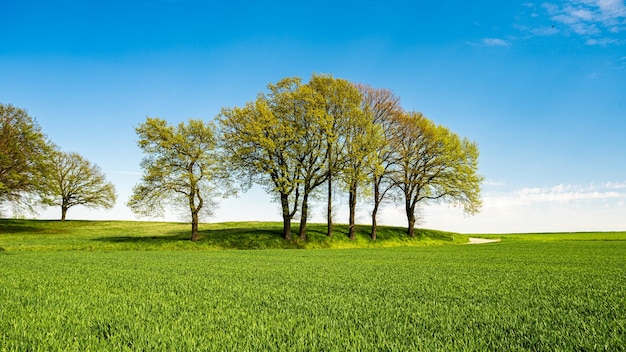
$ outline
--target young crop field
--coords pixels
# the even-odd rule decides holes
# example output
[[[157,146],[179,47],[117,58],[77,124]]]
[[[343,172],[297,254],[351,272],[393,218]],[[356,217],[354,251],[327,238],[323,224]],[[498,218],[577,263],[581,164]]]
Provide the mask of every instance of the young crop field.
[[[136,242],[124,249],[60,250],[49,242],[47,249],[14,249],[15,239],[3,240],[8,249],[0,253],[0,351],[120,350],[209,351],[295,350],[352,351],[386,350],[393,351],[484,351],[626,350],[626,233],[588,234],[502,235],[502,242],[477,245],[413,246],[409,247],[293,250],[277,249],[251,250],[190,250],[173,246],[158,250],[140,251]],[[0,239],[20,234],[24,230],[0,233]],[[68,241],[64,246],[78,246],[77,242]]]

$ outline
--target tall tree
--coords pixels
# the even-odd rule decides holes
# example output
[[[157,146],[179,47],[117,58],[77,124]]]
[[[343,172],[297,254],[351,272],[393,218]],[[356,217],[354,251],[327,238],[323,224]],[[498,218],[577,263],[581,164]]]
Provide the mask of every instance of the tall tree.
[[[368,182],[370,178],[370,170],[380,163],[377,152],[385,143],[382,131],[378,125],[374,124],[367,114],[363,112],[357,114],[351,115],[341,138],[345,139],[345,165],[340,171],[340,177],[345,185],[349,195],[349,238],[355,240],[355,217],[357,202],[359,195],[358,190]]]
[[[211,197],[223,192],[226,185],[223,181],[218,161],[217,144],[213,125],[196,119],[190,119],[175,126],[169,125],[164,119],[148,117],[145,122],[135,129],[139,137],[138,145],[146,155],[141,164],[144,171],[141,181],[134,187],[128,205],[135,213],[147,216],[161,215],[166,206],[186,208],[190,212],[191,222],[191,241],[197,241],[199,237],[198,228],[200,214],[210,214],[212,210],[209,206]]]
[[[328,144],[328,136],[332,134],[332,126],[335,118],[324,109],[325,97],[312,87],[311,82],[302,86],[297,91],[295,102],[300,108],[299,113],[295,115],[296,128],[299,132],[298,155],[300,170],[300,175],[303,191],[302,206],[300,220],[299,236],[301,240],[307,241],[306,226],[309,214],[309,199],[313,192],[329,178],[327,163],[330,155],[326,148]]]
[[[56,151],[51,158],[51,174],[49,178],[49,194],[44,200],[45,204],[61,207],[61,220],[65,220],[68,209],[74,206],[79,205],[95,208],[112,208],[115,204],[116,198],[115,187],[111,182],[107,181],[105,176],[98,165],[92,163],[77,153],[67,153],[60,151]]]
[[[270,193],[276,195],[281,205],[283,222],[283,236],[287,241],[292,239],[291,222],[298,209],[301,195],[301,161],[303,148],[301,148],[302,130],[296,122],[302,113],[303,106],[296,97],[302,84],[300,78],[286,78],[275,84],[268,84],[268,94],[260,93],[255,101],[247,103],[245,107],[223,108],[217,119],[229,171],[239,179],[244,188],[249,188],[253,182],[262,185]]]
[[[330,75],[313,75],[308,84],[318,95],[318,108],[330,124],[325,136],[326,145],[321,147],[325,152],[326,168],[327,194],[327,236],[332,238],[333,218],[333,182],[348,165],[348,160],[350,156],[345,145],[351,141],[350,133],[354,131],[354,123],[362,120],[361,98],[359,92],[352,83],[344,79],[335,78]]]
[[[28,202],[33,196],[45,191],[46,179],[49,170],[47,161],[53,150],[52,144],[42,132],[40,127],[34,119],[24,110],[11,105],[0,104],[0,204],[7,202],[13,206],[23,205],[32,209],[33,204]]]
[[[397,162],[397,154],[391,146],[389,140],[397,116],[402,113],[399,99],[391,90],[374,88],[368,85],[360,84],[355,85],[361,94],[363,107],[364,112],[368,115],[371,121],[378,127],[383,139],[376,150],[376,154],[375,163],[371,165],[371,172],[373,200],[371,235],[371,240],[376,240],[377,234],[377,215],[381,205],[389,192],[394,188],[394,184],[392,175]]]
[[[248,102],[244,108],[235,108],[223,109],[219,117],[219,122],[225,150],[228,156],[229,164],[246,187],[254,182],[263,185],[269,193],[274,193],[281,202],[283,221],[283,234],[286,240],[291,240],[291,222],[301,204],[299,236],[302,240],[306,240],[306,226],[309,209],[309,198],[314,190],[327,180],[326,162],[327,158],[326,147],[332,119],[322,108],[322,96],[308,84],[303,84],[300,78],[284,78],[276,84],[268,85],[268,94],[259,94],[255,102]]]
[[[413,112],[398,115],[390,140],[392,148],[398,153],[398,164],[399,172],[395,174],[395,182],[404,196],[405,207],[408,223],[407,234],[414,238],[414,227],[416,219],[416,207],[419,202],[446,201],[456,205],[462,206],[466,213],[471,214],[478,212],[481,205],[480,194],[480,187],[483,177],[477,174],[479,153],[477,144],[455,134],[445,127],[435,124],[420,113]]]

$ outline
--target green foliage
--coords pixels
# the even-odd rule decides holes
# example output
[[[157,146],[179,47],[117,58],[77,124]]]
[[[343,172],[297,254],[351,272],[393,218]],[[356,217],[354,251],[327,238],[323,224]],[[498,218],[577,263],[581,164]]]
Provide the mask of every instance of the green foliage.
[[[309,198],[319,186],[327,182],[327,236],[332,236],[332,203],[333,181],[338,178],[349,195],[349,224],[353,226],[357,200],[362,191],[373,194],[372,239],[376,239],[376,214],[384,198],[395,187],[401,189],[405,199],[409,235],[413,237],[417,204],[446,201],[463,207],[468,214],[476,213],[481,206],[480,187],[483,178],[477,174],[478,162],[478,145],[455,134],[445,127],[436,125],[421,114],[403,112],[399,105],[399,100],[391,91],[371,88],[327,75],[315,75],[304,85],[299,77],[287,78],[268,86],[268,92],[259,94],[256,100],[248,103],[242,108],[223,108],[217,119],[229,170],[247,188],[253,183],[260,183],[281,202],[284,238],[291,239],[291,222],[301,202],[299,237],[305,241]]]
[[[52,151],[52,144],[42,132],[40,127],[34,119],[24,110],[11,105],[0,104],[0,205],[6,202],[10,205],[19,208],[20,204],[31,210],[34,204],[33,199],[46,189],[46,177],[49,171],[47,161]]]
[[[112,208],[115,204],[116,199],[115,186],[110,182],[106,180],[105,176],[98,165],[92,163],[77,153],[69,153],[58,151],[52,154],[50,162],[50,167],[51,171],[49,179],[48,194],[44,201],[45,204],[61,207],[61,219],[65,220],[67,210],[72,207],[78,205],[94,208]]]
[[[625,350],[626,342],[626,276],[622,273],[626,263],[626,234],[622,233],[609,241],[561,240],[545,243],[527,239],[506,239],[499,244],[336,250],[182,251],[112,251],[8,252],[0,257],[0,345],[5,350],[269,350],[275,351],[298,350],[485,351]]]
[[[372,168],[378,161],[376,151],[383,147],[384,143],[382,132],[363,108],[363,102],[361,94],[355,85],[345,79],[337,79],[327,75],[313,75],[308,84],[321,98],[320,104],[321,109],[331,122],[330,128],[323,137],[326,141],[326,145],[318,147],[324,154],[325,168],[320,168],[321,174],[319,180],[323,182],[328,179],[328,221],[332,222],[332,180],[337,177],[342,183],[343,189],[349,193],[349,216],[348,223],[354,228],[356,206],[359,192],[368,180]],[[350,237],[354,239],[354,232],[350,231]],[[332,230],[329,225],[329,235]]]
[[[307,202],[309,194],[325,180],[326,137],[330,131],[332,119],[321,110],[321,96],[310,87],[302,84],[300,78],[286,78],[274,84],[268,85],[268,94],[260,93],[255,102],[248,102],[244,108],[231,108],[223,109],[218,119],[225,152],[230,170],[246,185],[253,181],[263,185],[269,193],[274,194],[281,204],[283,221],[283,234],[286,239],[291,239],[291,222],[302,200],[302,212],[301,235],[305,229]]]
[[[199,120],[190,119],[187,123],[172,126],[162,119],[148,117],[144,123],[135,129],[139,137],[138,145],[146,155],[141,164],[144,173],[139,184],[134,187],[128,205],[137,214],[152,217],[160,215],[166,207],[182,208],[189,210],[192,227],[191,241],[197,240],[197,229],[201,212],[210,216],[212,210],[210,197],[218,193],[217,180],[226,180],[221,171],[216,151],[217,143],[213,130],[213,125]],[[219,192],[228,192],[228,182],[221,182]]]
[[[453,133],[446,127],[437,125],[420,113],[412,113],[398,115],[390,140],[392,148],[396,151],[398,160],[397,172],[393,175],[394,180],[404,195],[405,209],[409,225],[408,232],[412,237],[412,231],[415,221],[415,214],[417,205],[425,202],[442,201],[448,201],[461,206],[468,214],[477,213],[482,203],[480,197],[480,185],[483,180],[482,176],[478,175],[478,157],[479,153],[477,144],[459,136]]]
[[[376,240],[377,220],[377,215],[380,208],[384,201],[392,194],[396,184],[392,177],[397,163],[398,157],[396,152],[389,141],[393,131],[393,125],[397,123],[397,117],[403,112],[399,102],[399,98],[391,91],[387,89],[377,89],[367,85],[359,84],[356,87],[360,93],[364,112],[377,128],[380,140],[377,144],[368,175],[371,179],[371,190],[372,196],[371,200],[373,204],[372,215],[372,222],[371,239]]]

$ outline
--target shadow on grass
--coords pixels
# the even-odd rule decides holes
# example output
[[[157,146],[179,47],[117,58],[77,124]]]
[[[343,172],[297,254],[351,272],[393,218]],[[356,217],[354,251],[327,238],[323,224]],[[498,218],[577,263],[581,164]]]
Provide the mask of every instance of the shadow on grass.
[[[268,229],[235,228],[228,228],[209,230],[203,230],[199,231],[199,240],[196,242],[191,242],[191,235],[190,231],[178,231],[156,236],[110,236],[94,238],[93,241],[112,243],[118,243],[136,245],[142,245],[171,246],[175,247],[184,246],[192,246],[225,249],[248,249],[281,248],[294,248],[290,243],[284,240],[281,232]]]

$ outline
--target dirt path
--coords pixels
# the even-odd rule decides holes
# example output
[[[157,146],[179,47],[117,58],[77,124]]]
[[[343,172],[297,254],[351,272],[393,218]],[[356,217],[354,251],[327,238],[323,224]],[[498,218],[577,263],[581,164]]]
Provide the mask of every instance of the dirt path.
[[[489,243],[500,242],[500,239],[489,239],[479,238],[469,237],[469,242],[466,244],[482,244]]]

